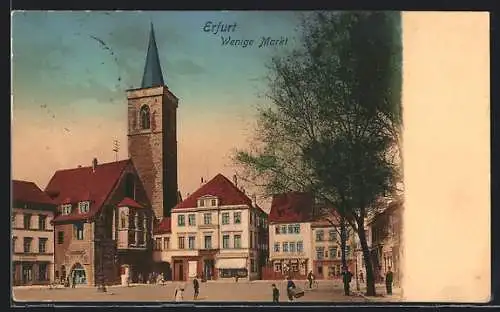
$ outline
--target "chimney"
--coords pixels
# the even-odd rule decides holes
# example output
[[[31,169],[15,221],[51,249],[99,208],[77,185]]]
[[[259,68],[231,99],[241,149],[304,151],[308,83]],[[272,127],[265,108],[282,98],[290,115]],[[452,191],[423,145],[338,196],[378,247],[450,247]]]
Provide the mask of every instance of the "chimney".
[[[204,183],[204,178],[202,177],[199,179],[201,180],[200,184],[203,185]]]
[[[98,162],[97,158],[94,158],[92,162],[92,171],[95,173],[96,168],[98,164]]]
[[[237,176],[235,173],[233,176],[233,182],[236,187],[238,187],[238,181]]]

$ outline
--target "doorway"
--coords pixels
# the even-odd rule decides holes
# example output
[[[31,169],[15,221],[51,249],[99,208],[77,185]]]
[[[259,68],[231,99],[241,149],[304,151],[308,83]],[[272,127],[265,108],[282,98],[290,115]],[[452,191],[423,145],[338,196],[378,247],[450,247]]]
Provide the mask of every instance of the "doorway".
[[[204,278],[207,280],[211,280],[213,276],[214,268],[214,260],[210,259],[208,260],[204,260],[204,266],[203,270]]]
[[[85,271],[82,265],[78,263],[73,267],[73,269],[71,273],[72,282],[78,285],[85,284],[87,284],[86,276]]]
[[[23,263],[22,266],[22,283],[25,285],[31,284],[33,280],[33,264],[31,263]]]
[[[178,260],[174,262],[174,280],[179,281],[184,281],[184,269],[183,262],[182,260]]]

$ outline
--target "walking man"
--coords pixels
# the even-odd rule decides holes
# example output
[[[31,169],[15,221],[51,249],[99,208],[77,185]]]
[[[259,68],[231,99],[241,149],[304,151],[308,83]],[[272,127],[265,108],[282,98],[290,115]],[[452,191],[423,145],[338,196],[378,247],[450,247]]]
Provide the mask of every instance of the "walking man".
[[[75,288],[76,286],[76,274],[73,273],[72,276],[72,288]]]
[[[314,280],[314,276],[312,271],[310,271],[307,276],[307,280],[309,281],[309,286],[310,290],[312,288],[312,284]]]
[[[343,275],[343,279],[344,291],[345,296],[349,296],[350,294],[350,283],[352,279],[352,274],[349,270],[348,268],[344,268],[344,270],[342,274]]]
[[[386,287],[387,295],[392,295],[392,290],[393,276],[393,272],[391,271],[391,267],[389,267],[387,272],[385,278]]]
[[[294,282],[292,281],[291,277],[288,276],[287,279],[287,289],[288,301],[291,302],[293,301],[294,293],[296,286]]]
[[[277,285],[273,283],[272,285],[273,295],[273,303],[279,303],[279,295],[280,295],[279,291],[276,286]]]
[[[193,280],[194,296],[194,300],[197,300],[199,293],[199,283],[197,278],[199,277],[197,275]]]

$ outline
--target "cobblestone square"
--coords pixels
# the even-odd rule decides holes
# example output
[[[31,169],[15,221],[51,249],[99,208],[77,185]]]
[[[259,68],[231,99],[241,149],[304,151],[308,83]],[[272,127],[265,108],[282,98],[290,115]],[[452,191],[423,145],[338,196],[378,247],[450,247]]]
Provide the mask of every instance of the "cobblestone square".
[[[122,301],[163,302],[172,302],[174,298],[174,290],[178,283],[170,282],[164,285],[132,285],[128,287],[116,286],[108,287],[108,293],[98,293],[95,287],[87,287],[52,289],[37,287],[16,287],[13,291],[15,301]],[[280,302],[287,301],[284,281],[263,281],[241,282],[209,282],[200,284],[200,294],[197,302],[246,302],[257,301],[261,302],[272,301],[272,291],[271,284],[275,283],[280,291]],[[363,303],[371,300],[358,295],[344,296],[341,283],[329,281],[320,281],[317,289],[310,290],[306,289],[303,297],[296,300],[298,302],[356,302]],[[184,301],[193,301],[193,288],[191,282],[185,282]],[[303,288],[304,281],[296,281],[297,286]],[[393,301],[388,298],[380,298],[376,301]]]

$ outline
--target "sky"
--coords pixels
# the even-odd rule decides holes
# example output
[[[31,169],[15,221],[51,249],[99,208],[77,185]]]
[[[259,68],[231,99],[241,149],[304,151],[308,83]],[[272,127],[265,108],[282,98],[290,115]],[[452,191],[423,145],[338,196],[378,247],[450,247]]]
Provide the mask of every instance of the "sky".
[[[151,24],[153,23],[165,82],[169,89],[180,99],[177,114],[179,188],[184,197],[200,186],[200,178],[210,179],[219,172],[231,178],[235,170],[230,158],[234,150],[248,147],[253,134],[257,106],[265,102],[267,64],[272,56],[285,53],[297,44],[298,14],[293,12],[213,12],[209,11],[133,12],[14,12],[12,22],[12,178],[33,181],[43,189],[56,170],[90,165],[94,156],[102,163],[116,160],[112,149],[115,138],[120,142],[119,159],[127,159],[127,105],[125,89],[140,88]],[[203,30],[208,22],[236,25],[233,32],[215,34]],[[232,39],[255,40],[253,46],[244,47],[223,45],[221,35]],[[274,47],[259,47],[261,38],[270,36],[274,39],[288,38],[286,45]],[[109,49],[105,49],[99,41],[103,41]]]

